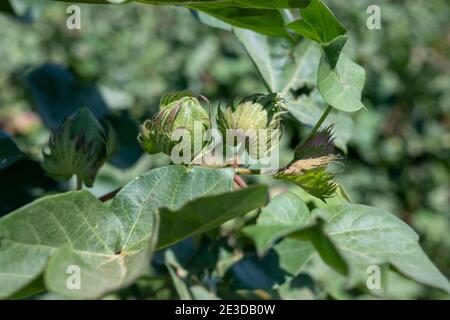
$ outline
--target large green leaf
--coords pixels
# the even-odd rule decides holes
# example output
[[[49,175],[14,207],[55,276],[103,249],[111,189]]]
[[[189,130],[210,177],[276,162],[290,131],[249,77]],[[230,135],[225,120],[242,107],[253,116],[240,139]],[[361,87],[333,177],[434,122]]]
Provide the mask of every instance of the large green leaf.
[[[115,278],[112,273],[110,286],[120,286],[116,281],[128,281],[131,270],[137,267],[129,265],[128,259],[134,256],[134,253],[124,250],[119,253],[121,249],[121,239],[120,235],[121,223],[117,216],[111,213],[108,208],[87,191],[80,192],[72,192],[40,199],[8,215],[0,220],[0,297],[6,297],[27,286],[43,272],[50,256],[70,253],[78,258],[66,260],[65,268],[56,276],[60,285],[55,291],[59,293],[67,290],[65,283],[68,276],[66,270],[71,265],[77,265],[81,268],[90,269],[96,266],[103,264],[111,268],[120,268],[124,270],[120,279]],[[71,290],[76,297],[84,293],[84,286],[90,286],[84,277],[82,269],[81,284],[81,290]],[[90,290],[86,293],[86,297],[95,297],[108,288],[98,285],[94,296]],[[54,266],[61,266],[60,261],[56,261]],[[70,244],[70,250],[61,248]],[[51,261],[48,268],[53,268]]]
[[[164,252],[165,267],[166,266],[168,270],[174,286],[176,291],[178,295],[181,300],[218,300],[219,298],[211,292],[202,286],[198,284],[192,284],[188,278],[189,274],[187,270],[181,265],[173,251],[174,250],[169,249]]]
[[[216,227],[226,220],[264,205],[267,191],[265,187],[255,187],[233,193],[233,169],[217,170],[197,167],[169,166],[152,170],[131,182],[118,194],[109,207],[101,202],[87,191],[73,192],[43,198],[8,215],[0,220],[0,297],[8,297],[20,291],[25,292],[28,286],[34,285],[35,280],[45,271],[45,286],[53,292],[74,298],[96,298],[108,292],[130,284],[147,268],[150,255],[156,245],[155,232],[159,224],[154,220],[161,215],[167,215],[161,228],[166,234],[162,238],[165,245],[179,241],[190,235]],[[68,277],[67,270],[73,264],[81,269],[81,290],[72,290],[66,287],[66,282]],[[192,217],[184,230],[179,222]],[[191,204],[183,205],[195,199]]]
[[[313,210],[312,214],[308,214],[304,204],[300,198],[293,194],[284,194],[274,198],[268,206],[264,208],[256,225],[245,228],[243,232],[251,237],[260,251],[269,249],[279,238],[286,237],[311,241],[317,251],[325,262],[337,270],[343,267],[341,259],[348,267],[348,281],[350,285],[364,283],[367,279],[367,268],[372,265],[382,266],[388,264],[395,270],[418,282],[450,292],[450,283],[433,264],[422,250],[418,242],[418,236],[408,225],[393,215],[384,210],[362,205],[341,205]],[[320,223],[313,223],[314,219],[319,219]]]
[[[170,210],[177,210],[190,201],[206,195],[210,196],[233,191],[233,171],[229,169],[219,170],[196,167],[189,168],[182,166],[168,166],[159,168],[150,171],[131,182],[119,192],[112,202],[111,209],[115,212],[122,212],[121,219],[124,225],[123,232],[123,237],[125,240],[125,247],[130,247],[145,235],[152,226],[154,213],[164,207]]]
[[[325,229],[328,235],[338,248],[350,266],[350,284],[365,282],[367,278],[367,268],[371,265],[382,265],[388,262],[396,270],[406,276],[421,283],[445,290],[450,294],[450,283],[439,271],[428,258],[419,245],[418,236],[407,224],[385,210],[362,205],[340,205],[337,206],[314,210],[313,214],[321,216],[328,222]]]
[[[235,28],[234,32],[250,56],[270,91],[275,92],[279,92],[285,95],[291,90],[296,90],[305,85],[315,86],[317,82],[317,70],[320,57],[320,51],[317,45],[310,41],[306,40],[294,45],[290,42],[286,40],[267,37],[251,31],[242,29]]]
[[[0,11],[6,13],[14,15],[15,14],[14,10],[11,5],[9,1],[10,0],[5,0],[0,3]]]
[[[347,274],[348,270],[347,265],[333,244],[329,239],[322,231],[322,220],[315,221],[310,213],[308,208],[301,198],[294,194],[290,193],[285,193],[274,198],[262,211],[259,217],[256,225],[244,228],[243,232],[252,238],[258,250],[261,254],[268,250],[276,241],[286,236],[299,240],[305,240],[310,241],[321,256],[323,260],[335,269],[343,274]]]
[[[279,10],[273,9],[242,8],[240,7],[226,7],[220,8],[198,5],[189,5],[190,8],[199,10],[218,19],[237,27],[249,29],[268,36],[288,38],[290,37],[284,26],[285,22]]]
[[[322,96],[328,104],[337,109],[348,112],[353,112],[365,107],[364,106],[361,101],[361,93],[364,86],[365,78],[365,72],[363,68],[349,59],[346,55],[341,54],[341,55],[335,69],[332,68],[326,58],[322,57],[319,65],[318,76],[318,89]]]
[[[282,240],[278,243],[274,245],[273,250],[277,253],[279,261],[280,267],[284,270],[290,274],[295,276],[299,274],[303,267],[307,262],[310,258],[314,251],[314,249],[311,243],[305,241],[287,238]]]

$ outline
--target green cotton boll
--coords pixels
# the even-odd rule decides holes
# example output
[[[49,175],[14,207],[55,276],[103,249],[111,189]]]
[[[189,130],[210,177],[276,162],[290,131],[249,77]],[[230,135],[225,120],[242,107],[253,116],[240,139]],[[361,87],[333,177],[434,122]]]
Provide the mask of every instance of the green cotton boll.
[[[186,91],[170,94],[169,98],[165,96],[161,101],[160,110],[152,120],[147,120],[141,125],[138,140],[142,148],[149,154],[153,154],[162,152],[170,156],[174,147],[185,139],[183,134],[188,134],[191,147],[191,160],[196,156],[207,143],[203,138],[205,131],[211,128],[211,123],[208,112],[202,106],[197,97]]]
[[[49,152],[43,150],[44,160],[43,167],[47,174],[57,179],[68,180],[74,175],[88,187],[92,186],[98,171],[103,164],[115,151],[117,142],[115,133],[110,124],[106,122],[104,128],[88,108],[80,108],[76,112],[65,119],[55,132],[51,134],[48,146]]]
[[[217,123],[226,144],[234,147],[244,140],[245,146],[245,150],[254,158],[258,159],[268,155],[273,148],[277,146],[281,138],[282,132],[281,116],[284,112],[282,110],[286,102],[275,94],[262,95],[264,94],[255,94],[244,99],[236,106],[232,105],[223,111],[219,109],[218,114]]]

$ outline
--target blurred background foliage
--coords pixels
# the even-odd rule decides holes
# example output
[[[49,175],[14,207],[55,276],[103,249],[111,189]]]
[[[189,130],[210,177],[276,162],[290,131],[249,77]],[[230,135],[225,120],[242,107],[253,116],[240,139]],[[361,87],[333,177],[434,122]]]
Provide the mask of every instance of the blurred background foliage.
[[[243,48],[232,33],[211,28],[201,23],[187,9],[172,7],[156,7],[137,4],[118,6],[82,5],[82,30],[66,29],[66,4],[37,1],[15,0],[20,16],[0,14],[0,130],[11,135],[21,151],[19,159],[6,169],[0,165],[0,216],[42,195],[70,189],[72,185],[59,183],[45,176],[38,163],[51,129],[81,104],[86,104],[100,117],[106,117],[119,132],[119,151],[101,171],[92,192],[99,196],[122,185],[147,169],[169,163],[166,156],[143,156],[136,142],[137,125],[156,111],[159,99],[163,93],[187,88],[205,95],[215,102],[237,99],[265,89],[256,69]],[[450,6],[447,0],[351,1],[327,0],[328,4],[350,32],[345,51],[367,70],[364,102],[368,108],[351,115],[354,123],[344,162],[346,168],[339,178],[353,202],[388,209],[410,224],[420,233],[422,246],[440,270],[450,278],[450,84]],[[155,258],[153,270],[136,284],[111,298],[178,298],[163,275],[172,267],[179,287],[188,285],[194,298],[212,297],[212,291],[222,297],[335,298],[370,297],[364,290],[345,290],[343,282],[319,261],[313,260],[296,279],[275,292],[255,290],[250,285],[259,281],[269,288],[278,276],[276,255],[269,253],[262,261],[253,255],[250,241],[238,234],[230,236],[231,232],[254,217],[250,214],[246,219],[229,222],[219,234],[210,234],[220,240],[190,239],[174,247],[175,258],[169,259],[162,253]],[[447,298],[442,292],[422,287],[390,272],[390,286],[383,296],[393,298]],[[293,147],[308,129],[300,126],[293,118],[286,118],[287,135],[283,139],[282,158],[290,159]],[[381,5],[382,30],[370,30],[366,27],[367,7],[371,4]],[[247,278],[256,271],[263,275],[256,280]],[[216,280],[219,276],[224,279],[220,287]],[[230,274],[241,282],[231,281]]]

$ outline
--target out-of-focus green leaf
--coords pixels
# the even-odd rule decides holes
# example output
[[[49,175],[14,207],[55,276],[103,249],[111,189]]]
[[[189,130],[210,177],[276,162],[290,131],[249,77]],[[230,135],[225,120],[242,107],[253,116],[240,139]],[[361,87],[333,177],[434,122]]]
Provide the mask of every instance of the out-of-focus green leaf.
[[[116,113],[110,113],[103,118],[108,121],[115,130],[117,139],[117,147],[116,151],[108,161],[113,164],[113,165],[123,169],[128,168],[135,164],[142,154],[142,150],[136,142],[136,138],[138,134],[138,123],[133,119],[131,117],[129,113],[125,111],[123,111]]]
[[[281,299],[286,300],[309,300],[315,298],[314,290],[315,286],[314,282],[312,278],[306,274],[301,274],[279,288],[278,293]]]
[[[365,107],[364,106],[361,101],[361,93],[364,86],[365,78],[365,72],[363,68],[349,59],[346,55],[341,54],[335,69],[332,68],[324,55],[320,61],[318,75],[318,89],[322,96],[328,104],[337,109],[348,112],[353,112]]]
[[[11,138],[10,135],[0,129],[0,170],[4,169],[25,156],[20,150],[15,143]]]
[[[341,258],[348,267],[349,275],[349,282],[352,286],[365,282],[367,278],[367,267],[374,265],[382,266],[388,264],[402,274],[418,282],[450,292],[450,283],[439,271],[428,258],[419,246],[417,234],[408,225],[384,210],[362,205],[340,205],[313,210],[312,216],[323,219],[323,227],[319,228],[320,224],[310,225],[307,220],[297,225],[276,223],[277,215],[269,220],[271,224],[260,223],[243,229],[245,233],[254,239],[256,246],[262,249],[267,248],[281,237],[286,236],[296,239],[311,241],[323,260],[337,270],[341,269],[336,263]],[[288,201],[283,201],[286,197],[294,199],[295,195],[285,195],[273,199],[269,206],[275,202],[275,206],[279,207]],[[274,215],[271,210],[267,211],[262,210],[261,215]],[[291,203],[285,205],[292,213],[295,206]],[[297,198],[296,203],[301,203]]]
[[[211,196],[233,191],[233,171],[228,169],[219,170],[196,167],[189,168],[182,166],[167,166],[151,170],[132,181],[121,190],[114,199],[111,204],[111,209],[127,213],[124,215],[124,222],[131,221],[135,222],[125,227],[123,237],[126,243],[133,243],[139,240],[142,236],[146,234],[153,223],[154,213],[163,207],[172,210],[178,210],[183,207],[186,203],[195,199],[206,195]],[[161,214],[161,221],[166,219]],[[172,235],[163,235],[166,237]]]
[[[7,297],[27,287],[46,269],[45,285],[54,292],[73,298],[95,298],[111,290],[119,288],[130,283],[146,268],[152,245],[152,229],[131,251],[122,246],[121,230],[123,226],[119,218],[89,192],[79,191],[43,198],[8,215],[0,220],[0,289],[0,297]],[[80,289],[70,290],[66,284],[71,271],[67,271],[71,265],[77,267],[80,272]],[[125,211],[117,214],[125,215]]]
[[[322,231],[322,222],[314,220],[302,199],[296,195],[291,193],[285,193],[274,198],[262,211],[259,217],[256,225],[246,227],[242,231],[253,239],[259,252],[263,253],[267,250],[278,240],[289,235],[291,238],[304,241],[310,241],[321,256],[324,261],[343,274],[347,274],[347,265],[333,244]]]
[[[8,14],[16,18],[19,22],[29,23],[31,22],[42,13],[43,9],[44,9],[49,5],[48,1],[23,0],[4,0],[0,5],[0,12]]]
[[[78,109],[84,107],[89,108],[98,118],[108,112],[108,108],[96,87],[93,85],[80,82],[71,72],[58,65],[52,64],[45,64],[26,75],[25,82],[27,88],[30,92],[34,102],[37,111],[47,126],[52,129],[56,129],[63,120]]]
[[[267,1],[263,3],[256,4],[248,1],[232,0],[221,1],[211,0],[187,0],[175,1],[169,0],[167,1],[139,0],[139,2],[156,5],[183,5],[189,8],[198,10],[221,20],[225,22],[238,27],[250,29],[269,36],[282,37],[288,38],[289,35],[284,26],[285,23],[283,17],[277,9],[281,8],[300,7],[304,5],[305,1],[299,0],[285,1],[287,0],[277,1]],[[80,2],[91,3],[98,3],[107,4],[115,1],[99,0],[83,0]],[[68,2],[75,2],[70,0],[64,0]]]
[[[268,36],[287,38],[289,38],[289,35],[284,26],[284,19],[278,10],[232,7],[216,8],[212,8],[204,6],[194,5],[190,5],[190,8],[197,9],[205,13],[237,27],[249,29]]]
[[[312,213],[323,217],[327,221],[326,232],[338,248],[350,266],[350,281],[353,285],[359,282],[364,282],[367,278],[367,268],[371,265],[380,265],[387,263],[394,267],[397,271],[410,278],[427,285],[442,289],[450,293],[450,283],[439,271],[428,258],[419,245],[417,234],[405,223],[393,215],[384,210],[362,205],[343,205],[339,206],[317,209]]]

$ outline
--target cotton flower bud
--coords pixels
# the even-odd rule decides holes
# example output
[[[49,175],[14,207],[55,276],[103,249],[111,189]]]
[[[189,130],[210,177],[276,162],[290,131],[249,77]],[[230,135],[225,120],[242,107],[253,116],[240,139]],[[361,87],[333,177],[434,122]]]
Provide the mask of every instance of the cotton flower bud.
[[[73,114],[66,118],[54,133],[52,133],[49,140],[48,151],[44,150],[44,160],[43,167],[49,175],[57,179],[69,180],[75,174],[88,188],[92,186],[99,169],[108,158],[114,153],[116,146],[116,135],[110,124],[106,122],[104,128],[88,108],[80,108]]]
[[[138,140],[141,146],[147,153],[152,154],[160,152],[170,155],[175,146],[179,144],[183,134],[187,134],[188,138],[185,142],[190,143],[190,154],[189,159],[193,159],[195,155],[199,153],[206,143],[203,135],[205,131],[211,128],[211,122],[208,113],[203,107],[196,96],[186,90],[181,92],[171,93],[166,95],[161,99],[160,110],[151,120],[147,120],[141,125]]]
[[[265,95],[261,94],[255,94],[244,99],[236,106],[232,105],[223,111],[219,109],[218,114],[217,123],[220,130],[227,145],[231,146],[235,146],[240,143],[244,143],[246,151],[254,158],[258,159],[268,155],[278,144],[282,134],[281,115],[284,113],[281,108],[285,106],[285,101],[274,94]]]

